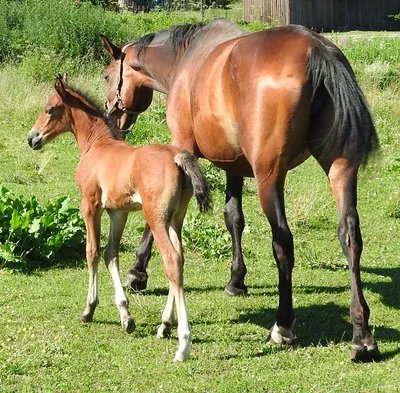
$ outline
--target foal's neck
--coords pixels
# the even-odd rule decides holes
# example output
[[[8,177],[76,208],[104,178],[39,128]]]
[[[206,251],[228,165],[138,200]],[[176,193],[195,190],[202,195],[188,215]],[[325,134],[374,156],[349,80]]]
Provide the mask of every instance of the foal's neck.
[[[115,139],[112,135],[109,127],[105,120],[99,115],[95,113],[91,114],[80,108],[71,108],[72,119],[71,124],[72,131],[77,141],[81,155],[85,154],[91,147],[97,143]]]

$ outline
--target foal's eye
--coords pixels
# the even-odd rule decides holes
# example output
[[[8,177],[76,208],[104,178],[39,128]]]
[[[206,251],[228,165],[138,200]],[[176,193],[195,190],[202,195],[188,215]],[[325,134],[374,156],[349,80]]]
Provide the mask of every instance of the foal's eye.
[[[49,108],[45,108],[45,114],[48,116],[50,116],[53,111],[54,108],[50,107]]]

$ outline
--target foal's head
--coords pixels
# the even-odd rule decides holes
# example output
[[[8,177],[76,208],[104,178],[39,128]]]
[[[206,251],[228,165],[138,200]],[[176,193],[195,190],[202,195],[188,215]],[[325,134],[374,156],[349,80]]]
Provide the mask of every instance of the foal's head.
[[[127,130],[130,126],[134,124],[139,114],[143,112],[148,108],[152,101],[153,95],[153,90],[143,85],[146,77],[142,71],[141,67],[136,55],[136,47],[132,46],[129,52],[130,63],[129,67],[124,61],[126,55],[123,51],[110,42],[105,36],[101,36],[105,50],[110,54],[113,60],[104,73],[108,88],[107,102],[105,104],[105,108],[109,116],[112,116],[116,121],[116,126],[121,130]]]
[[[50,96],[43,111],[28,135],[28,142],[31,148],[35,150],[39,149],[62,133],[70,130],[71,118],[70,108],[67,106],[65,102],[70,94],[67,90],[61,77],[58,77],[55,83],[55,87],[56,93]]]

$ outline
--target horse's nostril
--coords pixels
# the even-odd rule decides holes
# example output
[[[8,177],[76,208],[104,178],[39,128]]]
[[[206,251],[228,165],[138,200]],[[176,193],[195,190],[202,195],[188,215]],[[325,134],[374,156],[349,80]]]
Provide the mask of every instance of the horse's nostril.
[[[27,138],[29,146],[34,150],[39,149],[42,147],[42,136],[35,130],[31,130],[29,133]]]

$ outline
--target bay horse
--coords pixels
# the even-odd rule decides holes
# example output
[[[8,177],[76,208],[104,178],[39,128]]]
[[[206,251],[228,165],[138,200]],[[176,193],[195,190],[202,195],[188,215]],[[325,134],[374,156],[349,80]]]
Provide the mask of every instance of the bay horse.
[[[357,178],[359,167],[366,162],[370,152],[378,145],[376,133],[366,100],[356,81],[354,73],[344,54],[328,39],[301,26],[291,25],[248,34],[229,21],[219,19],[207,24],[188,24],[155,33],[150,33],[120,49],[102,35],[103,45],[113,59],[104,74],[109,88],[106,108],[110,116],[114,116],[119,129],[126,130],[151,103],[154,90],[167,94],[167,122],[172,137],[171,144],[207,159],[226,171],[226,202],[224,213],[226,226],[232,236],[233,256],[230,280],[225,289],[230,294],[242,294],[247,292],[244,280],[246,269],[242,256],[241,239],[244,226],[242,207],[243,177],[255,177],[261,206],[271,226],[273,254],[279,271],[279,303],[275,322],[270,335],[270,344],[292,343],[292,329],[295,319],[292,302],[292,272],[294,264],[293,238],[286,219],[284,203],[284,185],[287,172],[313,156],[328,176],[337,206],[339,218],[338,238],[349,265],[351,281],[351,301],[350,312],[353,323],[353,332],[351,358],[355,360],[370,359],[380,355],[368,323],[370,311],[363,294],[360,273],[360,259],[362,251],[362,241],[357,210]],[[137,259],[128,276],[135,286],[145,286],[147,278],[145,271],[150,255],[152,236],[148,227],[137,253]]]
[[[127,332],[131,333],[135,328],[135,323],[129,312],[128,304],[119,275],[119,245],[129,212],[142,209],[144,218],[152,230],[155,242],[164,262],[164,270],[170,285],[167,303],[162,315],[162,323],[157,333],[160,338],[170,336],[174,315],[174,302],[177,310],[179,346],[174,360],[186,360],[190,355],[191,332],[186,309],[183,286],[183,254],[181,238],[182,225],[189,201],[194,192],[200,210],[207,210],[210,205],[210,196],[207,184],[193,154],[181,151],[170,145],[149,145],[136,148],[123,141],[114,139],[108,124],[96,109],[94,105],[78,92],[67,86],[59,76],[55,83],[56,93],[49,98],[44,110],[28,135],[28,143],[34,150],[39,149],[62,133],[71,130],[77,141],[80,151],[80,159],[76,173],[76,180],[82,194],[81,207],[86,226],[87,236],[86,254],[89,273],[89,287],[86,307],[81,316],[83,322],[91,322],[98,302],[98,265],[100,257],[100,243],[101,215],[105,209],[111,218],[109,238],[105,253],[105,262],[114,283],[116,305],[119,310],[121,323]]]

